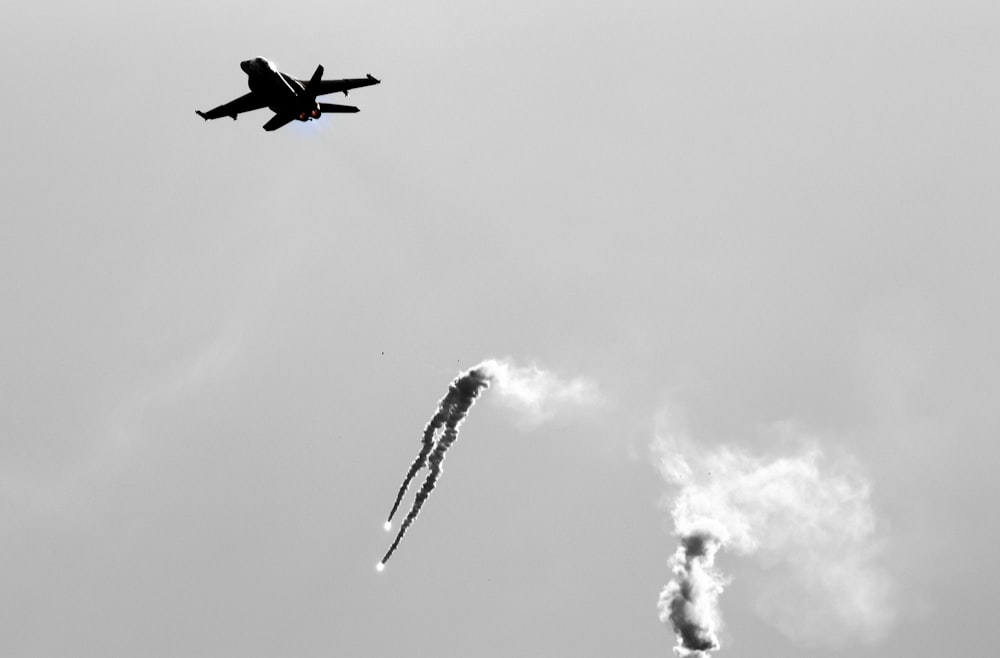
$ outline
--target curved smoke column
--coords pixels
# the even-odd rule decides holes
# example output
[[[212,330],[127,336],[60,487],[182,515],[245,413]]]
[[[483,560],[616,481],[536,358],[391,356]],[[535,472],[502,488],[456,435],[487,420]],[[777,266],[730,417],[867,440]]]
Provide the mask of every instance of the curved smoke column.
[[[824,466],[823,454],[815,448],[772,459],[753,457],[729,446],[706,450],[680,436],[655,441],[659,469],[667,482],[678,488],[670,510],[680,545],[670,562],[674,577],[661,593],[659,604],[660,620],[671,624],[679,642],[673,651],[682,656],[703,656],[720,647],[717,637],[721,624],[718,599],[728,581],[713,565],[718,550],[759,558],[768,568],[766,578],[753,592],[758,615],[790,639],[802,644],[841,644],[878,639],[893,619],[888,575],[876,564],[882,547],[876,532],[876,519],[870,503],[870,488],[852,461]]]
[[[708,656],[707,652],[720,647],[716,632],[720,624],[720,619],[717,601],[726,583],[722,575],[714,569],[714,556],[724,542],[716,530],[705,528],[682,536],[677,550],[671,561],[674,577],[662,591],[658,604],[661,622],[670,621],[678,637],[678,645],[675,652],[682,656]]]

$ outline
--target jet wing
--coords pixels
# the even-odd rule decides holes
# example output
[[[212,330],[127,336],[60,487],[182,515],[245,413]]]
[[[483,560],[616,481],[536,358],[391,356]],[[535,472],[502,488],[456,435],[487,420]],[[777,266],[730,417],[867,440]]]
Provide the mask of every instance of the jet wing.
[[[197,114],[206,120],[215,119],[227,116],[231,117],[235,120],[238,114],[262,108],[267,105],[266,99],[261,95],[252,91],[228,103],[219,106],[207,112],[196,111]]]
[[[342,92],[346,94],[349,90],[357,88],[379,84],[381,81],[368,74],[366,78],[331,80],[321,80],[313,84],[317,91],[317,95],[321,95]]]
[[[326,103],[318,103],[320,110],[324,113],[355,113],[360,111],[358,107],[345,105]]]

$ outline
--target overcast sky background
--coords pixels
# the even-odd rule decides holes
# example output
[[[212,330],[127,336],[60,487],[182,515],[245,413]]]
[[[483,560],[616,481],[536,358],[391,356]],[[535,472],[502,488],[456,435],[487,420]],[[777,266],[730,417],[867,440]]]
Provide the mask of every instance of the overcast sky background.
[[[845,468],[869,485],[876,541],[868,566],[891,583],[877,630],[859,635],[832,625],[818,638],[775,625],[754,595],[785,566],[723,552],[718,565],[734,579],[722,598],[724,656],[923,656],[989,652],[997,642],[998,438],[1000,134],[1000,8],[993,2],[539,2],[131,3],[6,3],[0,14],[1,107],[0,296],[0,656],[670,656],[673,634],[657,620],[656,602],[676,545],[653,441],[680,432],[697,452],[727,446],[767,460],[818,446],[829,469]],[[382,575],[373,568],[390,541],[381,524],[434,406],[455,374],[490,356],[596,382],[603,402],[532,426],[487,393],[462,429],[438,489]],[[239,61],[264,55],[298,78],[324,63],[327,77],[378,76],[383,84],[329,100],[360,105],[362,112],[264,133],[269,110],[206,123],[194,115],[247,92]],[[832,603],[790,594],[804,612]]]

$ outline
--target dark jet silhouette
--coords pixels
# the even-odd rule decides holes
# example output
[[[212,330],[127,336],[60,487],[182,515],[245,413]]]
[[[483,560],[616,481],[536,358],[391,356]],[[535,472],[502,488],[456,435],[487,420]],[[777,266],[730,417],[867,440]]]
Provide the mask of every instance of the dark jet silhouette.
[[[368,74],[366,78],[323,80],[323,65],[318,66],[312,77],[307,81],[294,78],[277,70],[272,62],[261,57],[241,62],[240,66],[247,75],[250,92],[230,102],[205,112],[195,111],[200,116],[206,120],[228,116],[235,120],[238,114],[268,107],[276,114],[262,127],[268,131],[273,131],[294,120],[307,121],[318,118],[324,113],[355,113],[360,109],[353,106],[317,102],[317,97],[326,94],[341,92],[346,96],[351,89],[379,84],[379,80]]]

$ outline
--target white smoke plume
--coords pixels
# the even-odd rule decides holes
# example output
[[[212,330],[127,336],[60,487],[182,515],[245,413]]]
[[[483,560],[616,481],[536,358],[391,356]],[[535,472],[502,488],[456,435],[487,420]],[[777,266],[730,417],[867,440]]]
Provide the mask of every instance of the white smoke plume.
[[[427,499],[436,486],[447,451],[457,439],[462,424],[481,392],[493,386],[509,405],[521,411],[533,425],[550,418],[561,405],[591,403],[597,399],[596,387],[581,378],[566,383],[553,374],[533,366],[529,368],[519,368],[507,361],[492,360],[487,360],[460,374],[453,380],[423,432],[419,451],[404,477],[384,526],[387,530],[391,529],[391,522],[410,484],[422,468],[427,467],[429,472],[417,494],[392,543],[377,567],[380,572],[398,547],[404,535],[416,519]]]
[[[675,577],[662,592],[659,606],[661,620],[671,622],[678,637],[677,655],[703,655],[719,646],[716,637],[722,620],[716,601],[728,581],[712,566],[716,549],[753,557],[767,572],[767,580],[755,594],[757,612],[789,638],[803,644],[829,643],[843,644],[880,638],[892,620],[889,578],[877,563],[881,548],[876,531],[876,519],[870,503],[870,487],[853,466],[829,467],[819,448],[800,448],[798,454],[772,459],[753,457],[731,447],[702,451],[682,436],[658,437],[653,446],[660,472],[668,483],[679,488],[670,510],[681,545],[671,562]],[[692,542],[703,551],[692,551]]]
[[[570,408],[586,407],[600,402],[600,396],[596,384],[585,378],[579,377],[569,380],[563,380],[552,372],[541,369],[533,364],[527,367],[518,367],[508,360],[496,360],[490,359],[480,364],[490,375],[498,401],[518,412],[520,421],[529,426],[535,426],[551,419]]]

